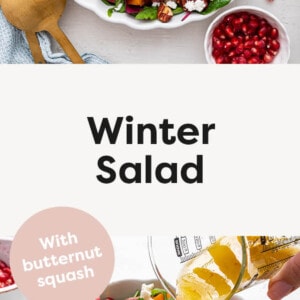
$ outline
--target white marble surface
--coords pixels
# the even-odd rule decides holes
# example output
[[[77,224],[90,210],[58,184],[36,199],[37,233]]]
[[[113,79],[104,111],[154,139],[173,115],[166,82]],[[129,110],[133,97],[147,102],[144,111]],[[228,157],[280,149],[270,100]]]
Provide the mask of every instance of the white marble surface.
[[[191,23],[175,29],[157,29],[146,31],[141,31],[122,25],[109,23],[102,20],[92,12],[80,6],[73,0],[68,0],[66,8],[59,24],[80,53],[90,52],[102,57],[112,63],[125,64],[145,63],[158,64],[171,64],[175,63],[194,64],[199,64],[206,63],[203,48],[203,43],[205,32],[215,15],[204,21]],[[227,6],[230,7],[241,5],[254,5],[267,9],[283,22],[288,32],[291,42],[291,50],[290,63],[300,63],[300,0],[275,0],[271,2],[267,0],[237,0]]]

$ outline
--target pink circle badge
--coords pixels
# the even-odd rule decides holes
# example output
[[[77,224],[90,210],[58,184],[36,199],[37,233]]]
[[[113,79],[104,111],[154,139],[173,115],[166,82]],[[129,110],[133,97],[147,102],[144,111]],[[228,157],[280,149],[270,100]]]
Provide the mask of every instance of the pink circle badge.
[[[25,222],[18,231],[13,240],[10,256],[10,264],[16,284],[25,297],[31,300],[42,300],[65,299],[80,300],[84,299],[93,300],[99,296],[109,283],[114,267],[114,252],[112,242],[105,228],[92,216],[80,210],[67,207],[57,207],[44,210],[34,215]]]

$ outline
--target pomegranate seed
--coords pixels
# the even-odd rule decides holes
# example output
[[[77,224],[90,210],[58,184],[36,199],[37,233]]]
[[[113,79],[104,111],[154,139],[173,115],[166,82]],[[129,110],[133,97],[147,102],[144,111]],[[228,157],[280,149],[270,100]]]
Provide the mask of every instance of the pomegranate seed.
[[[229,51],[232,47],[232,43],[230,41],[226,41],[228,42],[225,42],[223,49],[226,51],[224,52],[229,52]]]
[[[271,55],[276,56],[278,52],[271,49],[268,50],[268,51]]]
[[[4,273],[11,274],[11,269],[10,268],[6,266],[7,267],[2,268],[2,270]]]
[[[248,34],[247,33],[249,29],[248,30],[248,25],[246,24],[242,24],[241,29],[244,34]]]
[[[213,49],[213,50],[212,54],[214,58],[215,58],[221,55],[222,53],[221,49],[215,49],[217,48]]]
[[[254,41],[252,40],[247,40],[244,45],[246,49],[251,49],[254,45]]]
[[[252,52],[248,49],[244,50],[244,54],[243,52],[245,58],[248,59],[252,56]]]
[[[223,35],[223,31],[218,27],[216,27],[213,32],[213,35],[217,37],[219,37],[222,33]]]
[[[263,57],[266,52],[266,49],[264,48],[258,48],[258,53],[260,57]]]
[[[258,16],[257,16],[254,14],[249,14],[250,20],[251,22],[251,20],[258,21],[259,20]]]
[[[242,24],[244,23],[244,19],[241,17],[236,17],[238,18],[234,18],[232,21],[232,24],[236,30],[241,28]]]
[[[217,57],[216,58],[215,60],[217,64],[221,64],[224,63],[224,57],[225,56],[221,55]]]
[[[249,50],[251,51],[253,55],[258,55],[259,53],[258,49],[255,47],[253,47]]]
[[[14,282],[12,278],[8,278],[5,283],[6,285],[7,286],[12,285]]]
[[[264,26],[260,28],[258,32],[259,37],[261,37],[262,39],[262,37],[266,36],[266,35],[268,31],[267,26]]]
[[[260,27],[262,27],[268,25],[268,21],[267,20],[263,18],[263,19],[260,20]]]
[[[249,13],[247,12],[242,12],[240,15],[240,16],[243,20],[244,23],[248,23],[249,19]]]
[[[236,47],[236,53],[241,54],[244,52],[244,45],[245,44],[241,43]]]
[[[228,24],[225,28],[225,32],[228,38],[229,37],[231,38],[234,37],[234,33],[233,28],[229,25]]]
[[[235,17],[234,14],[230,14],[224,18],[224,22],[228,24],[232,22],[232,21]]]
[[[266,44],[264,40],[256,40],[255,42],[254,40],[254,45],[259,48],[265,48],[266,46]]]
[[[226,54],[222,56],[224,57],[223,64],[230,64],[232,60],[232,58],[227,55],[229,54]]]
[[[279,33],[277,28],[272,28],[270,32],[270,37],[274,39],[277,39],[279,37]]]
[[[218,27],[216,28],[215,29],[213,35],[221,39],[226,39],[225,33],[224,32],[224,28]]]
[[[238,59],[238,57],[234,57],[231,62],[233,64],[239,64]]]
[[[224,42],[219,39],[220,38],[215,37],[213,40],[213,45],[214,47],[219,49],[223,48]]]
[[[280,43],[278,39],[279,35],[278,29],[270,25],[266,19],[247,12],[239,12],[237,13],[233,13],[224,18],[214,30],[212,38],[212,54],[215,59],[216,63],[230,63],[234,64],[239,63],[267,63],[272,62],[274,58],[277,54],[280,48]]]
[[[233,37],[231,40],[232,45],[235,47],[241,42],[241,39],[237,37]]]
[[[255,29],[258,28],[259,24],[259,22],[255,19],[251,19],[253,20],[250,20],[248,24],[249,24],[250,27]]]
[[[8,275],[1,270],[0,271],[0,281],[4,282],[8,279]]]
[[[241,56],[239,57],[238,58],[239,64],[246,64],[247,62],[246,58],[242,56]]]
[[[232,58],[236,56],[236,52],[235,51],[231,51],[228,53],[228,57]]]
[[[260,61],[258,57],[252,57],[247,61],[249,65],[250,64],[256,64],[260,63]]]
[[[274,57],[274,56],[267,52],[266,52],[263,58],[264,62],[267,63],[271,63],[273,61]]]
[[[270,44],[270,49],[276,51],[278,51],[280,47],[280,44],[278,40],[272,40]]]
[[[13,284],[14,282],[14,280],[12,276],[10,267],[7,266],[4,262],[0,260],[0,288],[2,288]]]

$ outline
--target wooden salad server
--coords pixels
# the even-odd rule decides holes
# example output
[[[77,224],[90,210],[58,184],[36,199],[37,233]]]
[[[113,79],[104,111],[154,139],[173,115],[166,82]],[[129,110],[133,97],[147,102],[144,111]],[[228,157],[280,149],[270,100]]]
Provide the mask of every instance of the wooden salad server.
[[[42,31],[48,31],[56,41],[57,41],[73,63],[85,63],[68,38],[60,28],[58,22],[66,6],[66,0],[0,0],[0,3],[3,13],[9,22],[17,28],[24,31],[28,40],[35,62],[44,62],[44,59],[40,56],[42,55],[41,50],[37,50],[38,41],[35,33]]]

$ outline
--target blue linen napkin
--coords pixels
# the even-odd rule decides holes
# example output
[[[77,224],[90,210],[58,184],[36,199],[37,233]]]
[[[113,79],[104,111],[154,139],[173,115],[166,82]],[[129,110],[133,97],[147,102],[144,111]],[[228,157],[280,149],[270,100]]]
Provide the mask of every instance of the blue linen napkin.
[[[16,28],[9,23],[0,9],[0,64],[32,64],[34,63],[25,34],[24,32]],[[38,32],[38,37],[44,58],[47,63],[52,64],[70,64],[72,63],[65,53],[54,53],[51,49],[51,39],[50,35],[46,32]],[[93,54],[89,53],[86,53],[81,56],[85,63],[92,64],[108,64],[107,61]]]

